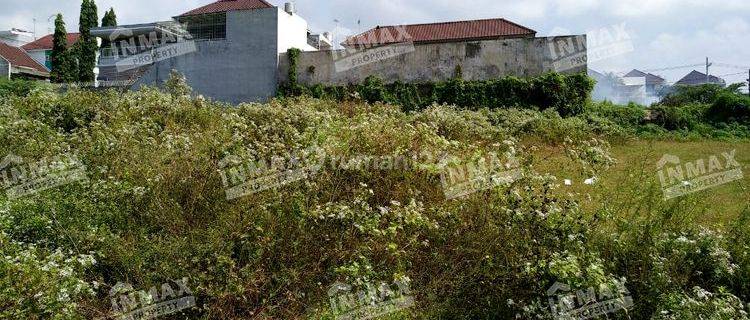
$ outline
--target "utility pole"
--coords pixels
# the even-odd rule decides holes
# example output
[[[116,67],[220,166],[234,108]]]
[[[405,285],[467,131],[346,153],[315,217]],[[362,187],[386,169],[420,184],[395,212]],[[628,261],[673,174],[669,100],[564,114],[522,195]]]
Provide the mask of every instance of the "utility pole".
[[[710,58],[706,57],[706,82],[704,83],[708,84],[710,83],[709,68],[712,65],[709,63],[709,59]]]
[[[748,84],[748,96],[750,96],[750,68],[748,71],[748,80],[747,78]]]

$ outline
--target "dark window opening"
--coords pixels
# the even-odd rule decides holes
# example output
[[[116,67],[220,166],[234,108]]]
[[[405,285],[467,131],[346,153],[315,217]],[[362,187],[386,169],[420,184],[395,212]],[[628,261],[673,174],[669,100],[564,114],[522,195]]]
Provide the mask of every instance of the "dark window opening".
[[[200,39],[208,40],[219,39],[226,39],[226,13],[215,13],[213,14],[208,14],[184,17],[177,18],[180,23],[186,26],[188,32],[192,35],[193,39],[199,40]]]

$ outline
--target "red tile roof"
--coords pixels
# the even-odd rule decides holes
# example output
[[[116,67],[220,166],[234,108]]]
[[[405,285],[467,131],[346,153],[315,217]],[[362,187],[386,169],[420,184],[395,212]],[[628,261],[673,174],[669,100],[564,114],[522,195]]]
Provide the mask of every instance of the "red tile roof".
[[[32,42],[22,46],[23,49],[28,51],[35,50],[51,50],[53,46],[53,40],[54,34],[49,34]],[[67,46],[69,47],[73,45],[77,41],[79,37],[79,33],[67,33]]]
[[[48,74],[49,72],[45,67],[38,63],[32,58],[23,50],[19,48],[8,45],[4,43],[0,42],[0,57],[1,57],[10,62],[11,65],[17,67],[25,67],[33,69],[44,74]]]
[[[199,8],[189,11],[178,16],[178,17],[212,13],[226,12],[240,10],[248,10],[275,7],[264,0],[220,0]]]
[[[392,43],[405,42],[400,34],[406,33],[414,43],[424,43],[481,40],[508,38],[533,37],[536,31],[501,18],[480,20],[447,22],[398,26],[380,26],[355,36],[347,38],[343,45],[347,46],[370,45],[380,45]]]

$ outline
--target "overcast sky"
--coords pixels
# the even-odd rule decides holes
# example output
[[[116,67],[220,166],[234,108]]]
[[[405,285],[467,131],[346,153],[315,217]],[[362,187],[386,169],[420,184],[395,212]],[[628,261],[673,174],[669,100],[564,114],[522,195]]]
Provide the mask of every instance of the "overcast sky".
[[[339,28],[353,32],[379,25],[405,24],[502,17],[537,31],[539,36],[567,33],[589,33],[590,47],[592,34],[606,41],[607,33],[617,37],[629,36],[635,50],[602,60],[589,62],[590,67],[600,71],[625,71],[635,68],[646,70],[705,63],[707,55],[713,62],[743,67],[737,68],[713,66],[710,74],[722,76],[730,83],[747,80],[750,67],[750,0],[545,0],[410,0],[381,0],[359,1],[329,0],[296,0],[298,14],[307,19],[313,32],[332,31],[338,26],[333,20],[340,20]],[[63,13],[69,31],[77,31],[80,1],[71,0],[0,0],[0,29],[19,28],[33,30],[36,18],[36,30],[39,37],[52,31],[53,19],[48,17],[59,12]],[[120,24],[126,24],[161,21],[215,0],[97,0],[100,20],[105,8],[114,7]],[[673,82],[694,69],[704,72],[705,67],[693,67],[666,71],[654,71]],[[284,0],[268,0],[274,4],[282,7]]]

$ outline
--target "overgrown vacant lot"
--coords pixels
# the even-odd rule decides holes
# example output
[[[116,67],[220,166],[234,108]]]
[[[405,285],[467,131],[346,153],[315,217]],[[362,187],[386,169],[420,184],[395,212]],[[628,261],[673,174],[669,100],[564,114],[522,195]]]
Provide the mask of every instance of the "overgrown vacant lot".
[[[570,286],[569,291],[595,289],[594,300],[632,301],[632,306],[602,316],[617,319],[746,319],[750,294],[750,236],[747,177],[708,190],[664,201],[655,166],[666,152],[687,161],[736,150],[736,160],[746,173],[750,157],[745,125],[717,126],[717,139],[705,137],[715,127],[701,126],[688,135],[667,126],[629,125],[621,113],[625,106],[592,105],[580,115],[563,119],[553,111],[504,109],[461,111],[441,105],[406,114],[395,106],[354,101],[338,102],[300,98],[231,107],[188,96],[189,90],[177,82],[168,84],[169,92],[148,89],[128,93],[74,91],[58,94],[42,88],[23,97],[9,96],[0,100],[0,155],[18,155],[24,164],[71,153],[84,165],[87,178],[22,196],[0,196],[0,319],[102,319],[131,308],[122,303],[119,282],[145,291],[182,278],[197,304],[163,319],[334,318],[329,290],[337,281],[368,291],[367,283],[405,283],[416,304],[386,316],[396,318],[553,319],[549,290],[557,283]],[[446,166],[479,161],[492,152],[503,157],[515,156],[520,176],[448,201],[444,187]],[[254,164],[244,177],[278,171],[273,158],[294,159],[294,168],[314,168],[300,179],[232,197],[226,192],[244,173],[226,169],[244,161]],[[412,159],[404,165],[372,165],[367,158]],[[6,190],[17,182],[12,173],[4,181]],[[589,177],[599,177],[593,185],[582,184]],[[573,186],[564,186],[563,179],[574,179]],[[149,304],[136,296],[139,308]]]
[[[592,185],[584,185],[584,180],[590,177],[565,155],[564,146],[546,146],[538,151],[535,164],[538,171],[553,174],[561,180],[570,178],[575,183],[571,186],[558,188],[562,193],[574,193],[579,201],[590,211],[615,205],[622,215],[638,208],[638,204],[652,196],[658,197],[662,193],[658,175],[657,163],[664,154],[674,154],[685,160],[701,159],[733,150],[737,150],[736,159],[742,166],[742,172],[750,172],[750,141],[718,141],[709,139],[701,141],[681,141],[653,139],[638,139],[631,141],[619,143],[612,146],[611,153],[618,162],[599,176],[599,183]],[[680,201],[689,203],[694,214],[691,218],[703,226],[720,228],[732,224],[748,206],[750,178],[744,174],[744,181],[722,185],[700,192],[682,197]],[[663,205],[674,205],[679,202],[663,202]]]

